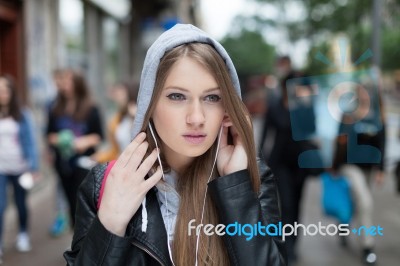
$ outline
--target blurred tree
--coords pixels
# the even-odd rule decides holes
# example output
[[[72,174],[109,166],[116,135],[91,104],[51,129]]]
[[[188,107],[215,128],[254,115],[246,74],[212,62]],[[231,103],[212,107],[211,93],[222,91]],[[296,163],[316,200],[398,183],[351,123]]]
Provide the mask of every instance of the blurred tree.
[[[400,41],[400,32],[397,28],[397,30],[389,30],[387,29],[383,32],[382,37],[382,69],[387,70],[389,70],[400,69],[400,45],[399,47]],[[397,25],[400,25],[400,21],[399,24]]]
[[[330,53],[330,50],[329,43],[325,41],[324,41],[317,45],[314,45],[310,48],[309,55],[304,72],[308,75],[320,75],[328,72],[329,68],[329,65],[320,60],[319,61],[316,57],[321,54],[326,56],[328,57]]]
[[[240,31],[225,37],[220,41],[230,55],[240,76],[247,76],[271,72],[275,56],[275,51],[274,47],[267,43],[259,31],[254,31],[245,29],[241,29]]]
[[[278,8],[283,15],[277,20],[277,27],[280,29],[284,28],[287,32],[289,40],[294,41],[302,39],[308,39],[312,46],[309,54],[309,58],[314,58],[318,48],[326,46],[326,42],[332,35],[345,32],[352,44],[352,60],[356,61],[358,57],[372,45],[372,9],[373,1],[357,0],[306,0],[302,1],[304,10],[303,18],[297,22],[289,19],[290,4],[299,1],[293,0],[282,1],[280,0],[248,0],[254,2],[272,4]],[[382,70],[392,70],[398,67],[398,63],[400,59],[400,53],[398,43],[400,39],[400,34],[398,27],[400,24],[400,0],[385,0],[382,5],[381,26],[382,30],[381,35],[382,65]],[[309,60],[309,64],[308,69],[315,69],[316,63]],[[328,68],[322,66],[325,70]]]

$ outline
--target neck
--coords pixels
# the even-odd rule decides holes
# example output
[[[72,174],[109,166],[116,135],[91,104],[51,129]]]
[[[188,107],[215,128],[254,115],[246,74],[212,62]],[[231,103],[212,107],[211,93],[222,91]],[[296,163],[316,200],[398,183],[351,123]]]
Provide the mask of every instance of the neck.
[[[72,114],[73,114],[76,108],[76,100],[73,98],[69,98],[71,99],[67,99],[66,107],[64,108],[66,108],[66,112]]]
[[[177,176],[181,176],[181,175],[193,161],[193,158],[188,157],[181,155],[175,154],[171,154],[168,152],[165,153],[166,160],[168,164],[171,168],[174,171],[179,175]]]

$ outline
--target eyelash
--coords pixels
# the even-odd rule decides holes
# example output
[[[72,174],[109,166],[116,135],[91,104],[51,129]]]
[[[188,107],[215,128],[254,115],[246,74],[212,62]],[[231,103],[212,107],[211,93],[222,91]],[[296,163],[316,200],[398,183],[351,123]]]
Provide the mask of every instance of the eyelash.
[[[181,101],[186,100],[186,98],[183,94],[179,93],[172,93],[168,95],[167,94],[167,99],[168,98],[173,101]],[[215,94],[211,94],[204,97],[204,100],[213,103],[219,102],[221,101],[221,97],[219,95]]]
[[[215,102],[215,103],[220,101],[221,99],[222,98],[218,95],[214,94],[210,95],[208,95],[204,98],[208,98],[210,102]],[[210,100],[211,97],[215,98],[213,99],[215,100]]]
[[[186,98],[183,94],[177,93],[172,93],[166,96],[171,100],[176,101],[181,101],[186,99]],[[181,99],[177,99],[178,96]]]

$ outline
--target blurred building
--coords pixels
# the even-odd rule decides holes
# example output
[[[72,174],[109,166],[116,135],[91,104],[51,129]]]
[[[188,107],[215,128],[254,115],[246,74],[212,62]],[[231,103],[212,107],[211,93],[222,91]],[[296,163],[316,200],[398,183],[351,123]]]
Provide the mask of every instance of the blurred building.
[[[99,0],[0,0],[0,74],[8,73],[16,77],[22,97],[34,106],[43,106],[53,97],[55,92],[52,80],[52,70],[59,68],[70,67],[82,70],[86,75],[96,101],[105,106],[105,90],[108,85],[120,79],[138,79],[147,48],[161,33],[178,22],[197,24],[197,0],[148,0],[144,1],[126,0],[115,0],[111,1]]]
[[[25,72],[23,66],[24,59],[23,38],[23,12],[21,3],[14,1],[8,1],[0,0],[0,74],[7,73],[11,74],[17,79],[18,85],[22,86],[25,75]],[[21,93],[25,98],[25,91],[21,91]]]

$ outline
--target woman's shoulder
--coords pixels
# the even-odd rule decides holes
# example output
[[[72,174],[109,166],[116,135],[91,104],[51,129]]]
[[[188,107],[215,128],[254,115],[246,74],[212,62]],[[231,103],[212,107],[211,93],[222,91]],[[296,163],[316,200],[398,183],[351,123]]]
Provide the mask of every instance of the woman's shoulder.
[[[273,179],[274,177],[274,176],[270,168],[266,163],[264,158],[260,157],[257,156],[256,160],[260,176],[261,180],[263,177],[269,179]]]
[[[84,180],[83,181],[80,187],[81,192],[85,193],[83,194],[88,194],[93,195],[96,202],[100,195],[100,192],[103,180],[107,169],[108,163],[100,163],[102,164],[98,164],[91,169]]]
[[[27,107],[24,107],[20,109],[20,113],[21,115],[19,121],[21,123],[25,124],[33,121],[33,113],[31,109]]]
[[[109,162],[105,163],[98,164],[92,168],[91,172],[92,172],[93,177],[92,182],[94,182],[95,192],[96,195],[99,195],[102,183],[107,170],[108,163]],[[96,198],[98,198],[97,196]]]

